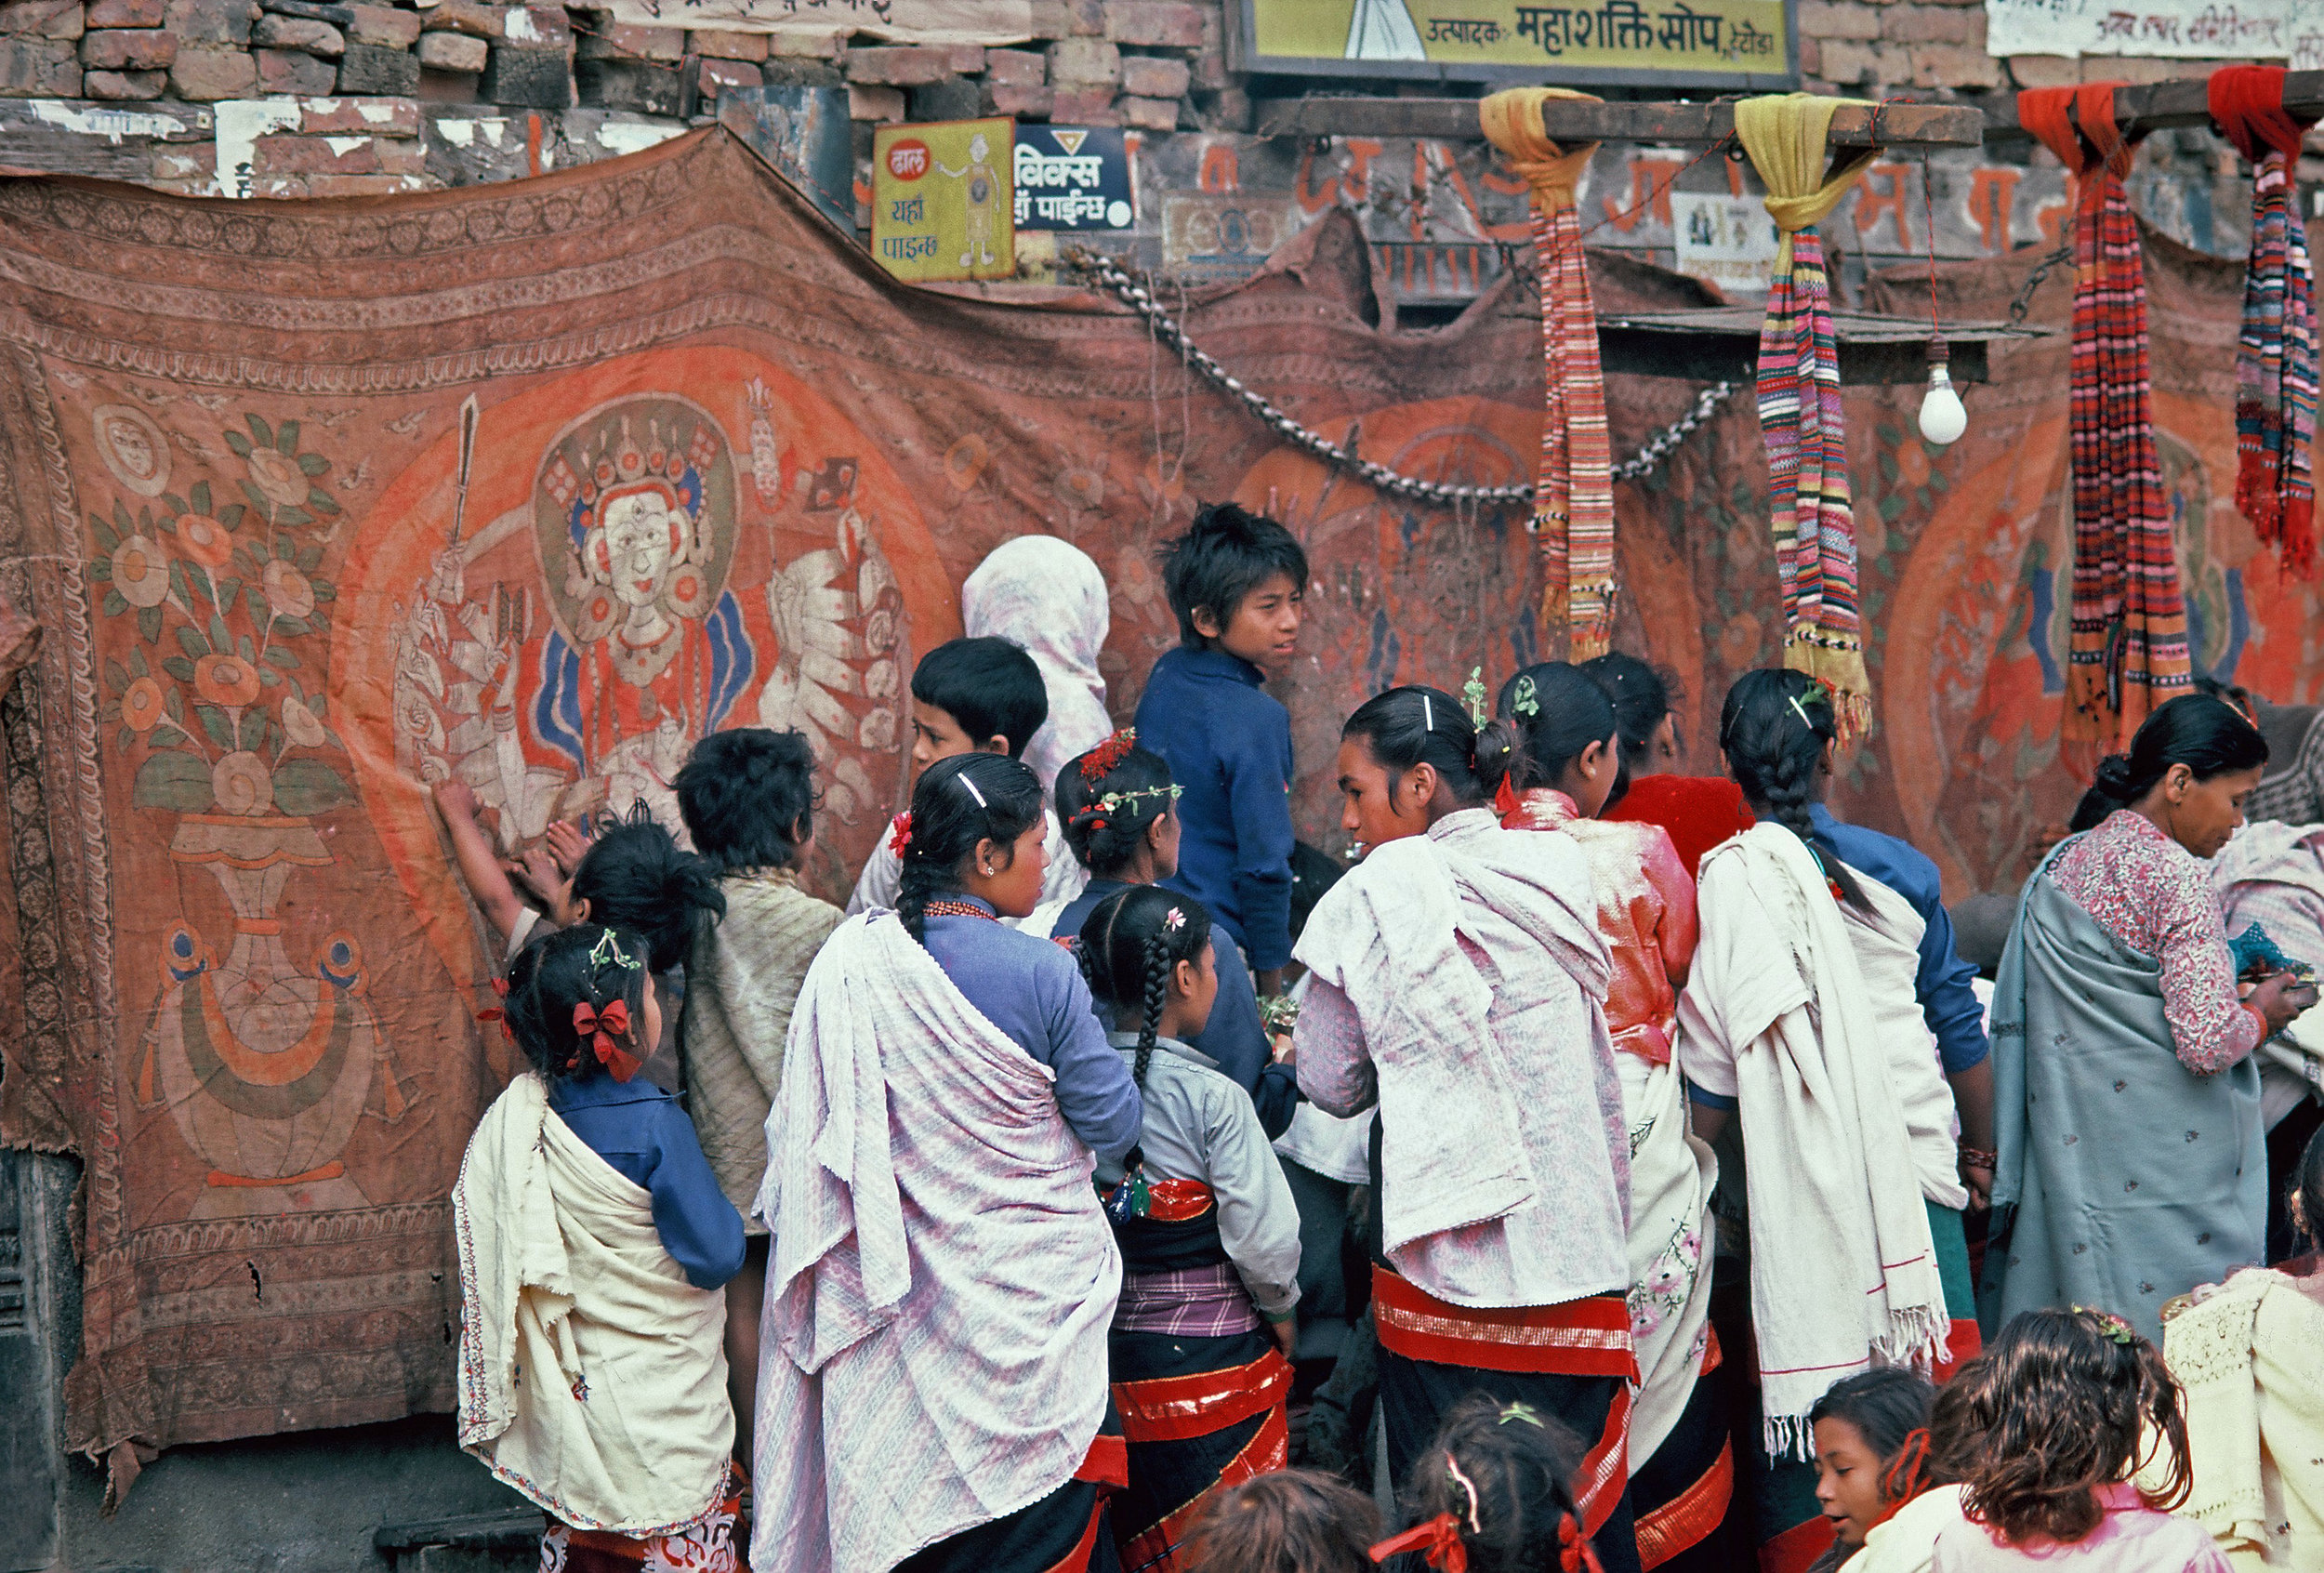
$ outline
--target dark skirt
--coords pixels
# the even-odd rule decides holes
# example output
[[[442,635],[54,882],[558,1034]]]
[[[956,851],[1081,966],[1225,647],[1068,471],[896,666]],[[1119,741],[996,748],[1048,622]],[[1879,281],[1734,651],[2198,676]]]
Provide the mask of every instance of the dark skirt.
[[[1651,1459],[1632,1474],[1630,1483],[1641,1566],[1649,1573],[1721,1573],[1737,1564],[1724,1532],[1734,1493],[1735,1463],[1726,1395],[1726,1377],[1714,1334],[1686,1408]]]
[[[1123,1483],[1124,1457],[1120,1422],[1110,1408],[1081,1467],[1071,1479],[1027,1507],[927,1546],[897,1566],[894,1573],[1119,1573],[1119,1566],[1105,1521],[1107,1500]]]
[[[1258,1331],[1210,1337],[1117,1330],[1111,1338],[1115,1404],[1128,1439],[1128,1485],[1112,1504],[1113,1526],[1125,1573],[1173,1573],[1182,1566],[1177,1552],[1213,1494],[1261,1474],[1285,1468],[1287,1461],[1287,1408],[1292,1372],[1272,1338]]]

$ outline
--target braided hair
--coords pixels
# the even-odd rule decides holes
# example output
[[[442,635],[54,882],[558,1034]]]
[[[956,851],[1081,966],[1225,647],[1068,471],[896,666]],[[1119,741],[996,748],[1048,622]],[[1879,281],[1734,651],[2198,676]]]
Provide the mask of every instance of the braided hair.
[[[1871,911],[1869,899],[1854,872],[1817,834],[1809,811],[1816,797],[1813,786],[1826,747],[1837,738],[1837,719],[1829,694],[1815,679],[1790,669],[1761,669],[1743,674],[1728,692],[1722,711],[1720,743],[1731,773],[1756,813],[1791,830],[1810,851],[1824,877],[1845,903],[1862,912]]]
[[[528,1060],[548,1080],[588,1080],[601,1072],[589,1040],[575,1027],[575,1006],[587,1003],[592,1012],[602,1012],[620,1000],[631,1024],[622,1047],[641,1061],[654,1047],[640,1044],[648,972],[646,938],[632,929],[585,922],[549,932],[527,945],[510,964],[505,1011],[508,1031]]]
[[[1407,1519],[1418,1525],[1447,1514],[1465,1549],[1470,1573],[1523,1573],[1591,1566],[1580,1536],[1581,1511],[1570,1481],[1583,1450],[1575,1435],[1558,1421],[1524,1404],[1509,1404],[1479,1393],[1455,1406],[1412,1470],[1405,1502]]]
[[[1359,706],[1343,726],[1342,738],[1363,737],[1375,760],[1395,782],[1423,762],[1430,763],[1461,807],[1474,807],[1489,800],[1508,774],[1518,747],[1518,731],[1507,721],[1491,721],[1479,731],[1464,702],[1439,689],[1416,684],[1389,689]]]
[[[1142,1012],[1132,1077],[1142,1091],[1159,1034],[1159,1020],[1168,1002],[1169,981],[1179,962],[1199,964],[1210,939],[1212,920],[1204,905],[1158,886],[1142,885],[1113,894],[1093,910],[1081,928],[1076,954],[1095,999],[1121,1014],[1134,1009]]]
[[[1171,812],[1176,793],[1168,765],[1159,756],[1135,746],[1135,731],[1123,731],[1067,763],[1056,778],[1054,804],[1066,840],[1079,862],[1098,878],[1114,876],[1131,863],[1153,826]]]
[[[924,945],[926,907],[931,899],[961,888],[964,867],[985,839],[1006,849],[1043,818],[1041,785],[1031,769],[1012,758],[973,751],[940,760],[922,773],[915,787],[908,814],[898,824],[896,835],[903,839],[896,910],[908,933]]]

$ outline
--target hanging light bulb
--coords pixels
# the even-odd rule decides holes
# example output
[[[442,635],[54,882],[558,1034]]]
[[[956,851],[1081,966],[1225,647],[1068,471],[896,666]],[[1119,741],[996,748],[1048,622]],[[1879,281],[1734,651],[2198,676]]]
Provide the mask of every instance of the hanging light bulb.
[[[1939,447],[1948,445],[1963,436],[1967,424],[1967,414],[1962,401],[1954,388],[1948,370],[1948,350],[1940,337],[1931,343],[1929,386],[1919,414],[1919,429],[1925,441]]]

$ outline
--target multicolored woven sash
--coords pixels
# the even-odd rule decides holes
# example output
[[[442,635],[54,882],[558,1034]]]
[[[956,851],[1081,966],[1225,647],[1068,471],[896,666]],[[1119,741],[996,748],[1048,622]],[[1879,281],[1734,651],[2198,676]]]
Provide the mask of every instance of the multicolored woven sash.
[[[1600,144],[1591,141],[1568,152],[1548,139],[1542,128],[1541,101],[1551,97],[1596,100],[1592,95],[1551,88],[1521,88],[1493,94],[1479,106],[1484,132],[1532,190],[1531,221],[1540,284],[1545,401],[1533,526],[1544,568],[1544,620],[1552,631],[1562,620],[1568,635],[1568,658],[1577,662],[1605,654],[1610,647],[1617,588],[1609,437],[1595,314],[1576,205],[1576,185]]]
[[[2087,775],[2100,754],[2125,749],[2151,710],[2192,685],[2185,620],[2152,424],[2141,237],[2122,185],[2134,144],[2121,136],[2113,120],[2113,84],[2092,84],[2077,88],[2027,90],[2018,95],[2019,119],[2078,176],[2075,243],[2077,275],[2071,353],[2070,439],[2075,537],[2067,700],[2061,738],[2068,760]]]
[[[1853,516],[1834,328],[1820,241],[1815,231],[1879,153],[1865,148],[1826,177],[1825,165],[1829,121],[1842,99],[1794,94],[1742,100],[1736,106],[1736,132],[1768,192],[1764,204],[1781,233],[1758,354],[1758,404],[1769,469],[1771,516],[1786,622],[1785,663],[1830,685],[1842,742],[1861,733],[1870,720],[1869,685],[1863,656]]]
[[[2317,392],[2317,337],[2305,226],[2295,211],[2290,177],[2306,123],[2283,110],[2283,67],[2227,67],[2214,73],[2208,84],[2210,112],[2219,129],[2254,166],[2254,205],[2237,364],[2238,506],[2263,542],[2276,547],[2282,568],[2302,578],[2312,577],[2317,564],[2310,449],[2314,435]]]

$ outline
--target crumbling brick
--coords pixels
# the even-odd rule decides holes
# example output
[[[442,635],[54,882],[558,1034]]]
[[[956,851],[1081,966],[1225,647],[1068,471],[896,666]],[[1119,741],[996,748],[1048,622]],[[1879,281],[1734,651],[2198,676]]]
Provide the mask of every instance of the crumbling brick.
[[[85,26],[93,29],[153,28],[163,25],[165,8],[164,0],[93,0],[86,7]]]
[[[482,39],[453,32],[425,33],[417,46],[417,58],[425,69],[463,73],[482,73],[488,61],[489,45]]]
[[[490,40],[503,37],[505,30],[505,16],[502,7],[481,3],[477,0],[442,0],[423,14],[423,32],[456,32],[472,37]]]
[[[945,80],[953,74],[946,48],[905,46],[849,48],[843,62],[848,82],[871,86],[904,86],[923,85]]]
[[[714,99],[729,88],[759,86],[763,82],[763,74],[759,67],[752,62],[720,58],[703,58],[698,60],[698,90],[703,99]]]
[[[12,41],[77,42],[83,34],[86,25],[83,7],[73,0],[15,0],[0,7],[0,37]],[[96,25],[143,25],[123,23]]]
[[[2003,86],[2004,77],[1999,62],[1987,54],[1982,42],[1971,45],[1939,43],[1911,46],[1908,51],[1913,86],[1924,87],[1950,87],[1959,89],[1993,88]],[[1981,28],[1985,19],[1981,13],[1957,13],[1974,17]]]
[[[417,92],[423,70],[416,56],[408,50],[350,42],[340,60],[337,86],[340,93],[402,98]]]
[[[346,7],[350,18],[346,35],[350,43],[393,49],[409,49],[416,44],[421,30],[418,13],[387,6],[362,4]]]
[[[1016,86],[1031,86],[1045,83],[1047,78],[1047,60],[1044,55],[1034,51],[1011,49],[987,49],[984,54],[986,80],[991,84]]]
[[[166,86],[167,73],[160,70],[125,72],[90,71],[83,78],[82,94],[88,99],[105,100],[146,100],[161,98]]]
[[[176,97],[193,101],[216,101],[247,96],[257,86],[258,75],[257,62],[245,49],[205,46],[180,48],[168,74]]]
[[[343,55],[347,41],[339,29],[325,22],[271,13],[259,19],[253,31],[253,44],[266,47],[297,50],[321,58],[335,59]]]
[[[1892,8],[1843,0],[1798,0],[1798,30],[1802,36],[1825,40],[1842,39],[1870,40],[1882,36],[1883,10]]]
[[[699,30],[691,33],[690,38],[695,52],[706,58],[751,62],[764,62],[771,51],[767,34]]]
[[[1121,116],[1114,107],[1114,93],[1110,87],[1060,87],[1054,88],[1050,119],[1059,124],[1101,126],[1121,125]]]
[[[1920,44],[1975,44],[1982,49],[1985,34],[1985,13],[1948,7],[1899,5],[1889,7],[1881,17],[1882,36],[1889,40]]]
[[[984,46],[973,45],[957,45],[946,47],[947,66],[955,74],[967,75],[982,74],[986,69],[986,51]]]
[[[214,47],[223,46],[246,46],[250,39],[252,23],[260,13],[253,0],[165,0],[165,25],[185,46]]]
[[[851,119],[858,121],[891,123],[901,122],[905,118],[905,100],[902,91],[893,87],[850,83],[848,88]]]
[[[257,67],[259,89],[268,94],[295,96],[327,95],[336,90],[337,74],[335,63],[300,52],[254,47],[250,55]]]
[[[1122,63],[1118,49],[1113,43],[1089,38],[1070,38],[1051,45],[1048,50],[1050,82],[1060,89],[1116,85],[1121,80]]]
[[[1073,21],[1071,7],[1064,0],[1031,0],[1028,30],[1035,39],[1057,39],[1071,35]]]
[[[1113,0],[1104,7],[1105,37],[1116,43],[1137,46],[1195,48],[1203,44],[1204,10],[1200,7],[1179,0]]]
[[[1005,83],[988,83],[985,92],[985,110],[991,114],[1010,116],[1021,119],[1047,120],[1052,113],[1054,91],[1044,85],[1021,86]]]
[[[420,135],[419,105],[408,97],[344,97],[310,100],[302,104],[298,134],[305,136],[342,136],[356,134],[394,139],[413,139]]]
[[[576,52],[578,59],[617,60],[651,59],[675,63],[682,59],[686,48],[686,35],[682,30],[672,28],[650,28],[621,24],[600,24],[579,37]]]
[[[488,62],[479,84],[478,95],[485,102],[498,105],[562,111],[573,106],[574,99],[570,55],[562,46],[522,46],[503,41],[491,46]]]
[[[769,56],[799,59],[837,59],[842,54],[846,34],[838,33],[813,34],[786,33],[771,36],[769,40]]]
[[[166,70],[178,56],[178,40],[168,33],[152,28],[90,31],[80,41],[80,60],[86,69],[112,71],[134,70]]]
[[[1126,95],[1116,101],[1123,125],[1137,128],[1159,131],[1172,130],[1177,125],[1179,101],[1176,98],[1165,99]]]
[[[1122,59],[1122,90],[1124,94],[1156,99],[1177,99],[1188,92],[1191,71],[1185,61],[1174,59],[1132,56]]]
[[[582,104],[662,116],[677,116],[682,112],[685,94],[685,80],[679,73],[654,61],[634,59],[584,59],[575,64],[575,75]]]

